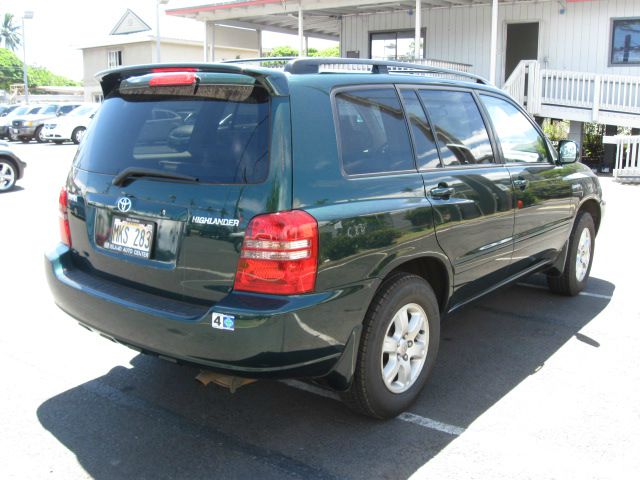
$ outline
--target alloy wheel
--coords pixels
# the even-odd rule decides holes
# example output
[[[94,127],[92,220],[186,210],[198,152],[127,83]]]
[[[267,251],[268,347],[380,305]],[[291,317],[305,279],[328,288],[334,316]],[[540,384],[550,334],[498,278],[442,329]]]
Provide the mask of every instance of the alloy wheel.
[[[419,304],[411,303],[400,308],[392,318],[388,326],[383,342],[381,354],[381,373],[385,385],[392,393],[402,393],[408,390],[416,381],[425,364],[429,340],[428,318],[423,308]]]
[[[588,228],[584,228],[581,234],[578,244],[576,254],[576,278],[578,282],[582,282],[586,275],[589,268],[591,256],[591,234]]]
[[[13,166],[8,163],[4,162],[0,162],[0,191],[4,191],[8,190],[13,187],[16,179],[16,174]]]

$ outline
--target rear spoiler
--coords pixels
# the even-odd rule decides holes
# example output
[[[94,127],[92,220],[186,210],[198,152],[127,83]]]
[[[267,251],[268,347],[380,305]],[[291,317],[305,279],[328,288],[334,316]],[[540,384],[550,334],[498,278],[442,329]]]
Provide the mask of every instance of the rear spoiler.
[[[273,96],[289,96],[288,81],[284,72],[272,69],[224,63],[186,63],[184,64],[157,64],[135,65],[102,71],[96,74],[95,78],[100,82],[105,98],[118,86],[123,79],[152,73],[154,69],[174,69],[179,72],[182,68],[190,71],[213,73],[225,73],[251,76]]]

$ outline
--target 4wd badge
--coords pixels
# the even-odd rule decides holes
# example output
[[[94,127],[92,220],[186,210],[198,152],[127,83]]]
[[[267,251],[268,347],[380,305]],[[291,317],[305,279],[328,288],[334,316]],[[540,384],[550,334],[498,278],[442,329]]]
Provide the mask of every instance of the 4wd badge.
[[[213,312],[212,315],[212,327],[218,329],[233,331],[235,328],[235,317],[231,315],[227,315]]]

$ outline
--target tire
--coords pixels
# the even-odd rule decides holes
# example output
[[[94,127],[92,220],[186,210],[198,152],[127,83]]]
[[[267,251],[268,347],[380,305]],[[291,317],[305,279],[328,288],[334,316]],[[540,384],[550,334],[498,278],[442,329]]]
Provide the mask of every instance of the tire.
[[[17,171],[14,165],[10,161],[0,158],[0,193],[8,191],[12,189],[15,185],[17,178]]]
[[[37,127],[34,133],[34,137],[38,143],[47,143],[48,140],[46,139],[42,136],[43,132],[43,127],[41,126],[39,127]]]
[[[71,139],[75,145],[79,144],[82,140],[83,137],[86,130],[86,128],[84,127],[76,127],[73,131],[71,137]]]
[[[563,271],[561,275],[554,276],[550,275],[547,276],[548,284],[551,291],[557,294],[568,296],[574,296],[584,289],[588,280],[593,259],[593,255],[595,247],[595,228],[592,216],[587,212],[583,212],[577,219],[569,239],[568,252]]]
[[[440,329],[440,315],[436,297],[430,285],[421,277],[406,273],[399,273],[385,281],[374,298],[365,317],[353,382],[349,390],[341,394],[344,402],[353,410],[361,414],[381,419],[392,418],[406,410],[415,400],[424,386],[434,365],[439,345]],[[399,318],[405,318],[407,336],[398,333]],[[390,371],[385,380],[384,373],[385,369]],[[420,358],[421,345],[424,354]]]
[[[18,141],[18,136],[12,132],[10,132],[9,135],[9,139],[12,141]]]

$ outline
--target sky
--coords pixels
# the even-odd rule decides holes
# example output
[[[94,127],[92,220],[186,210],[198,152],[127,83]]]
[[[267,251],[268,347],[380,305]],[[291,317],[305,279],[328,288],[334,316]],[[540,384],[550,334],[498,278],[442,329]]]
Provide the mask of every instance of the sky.
[[[25,22],[27,64],[43,66],[58,74],[77,80],[82,80],[82,55],[78,47],[93,44],[108,37],[109,33],[127,9],[131,9],[155,30],[155,0],[0,0],[0,15],[9,12],[15,15],[14,21],[19,25],[24,11],[29,10],[34,11],[34,18]],[[184,4],[186,0],[173,0],[167,5],[161,5],[161,36],[194,40],[204,40],[204,23],[192,20],[166,16],[163,12],[165,8],[175,8]],[[270,48],[285,44],[297,48],[297,37],[272,33],[266,33],[263,37],[263,48]],[[310,39],[310,47],[322,49],[336,44],[325,40]],[[22,48],[14,52],[22,59]],[[199,2],[186,2],[194,4],[207,4],[206,0]]]

